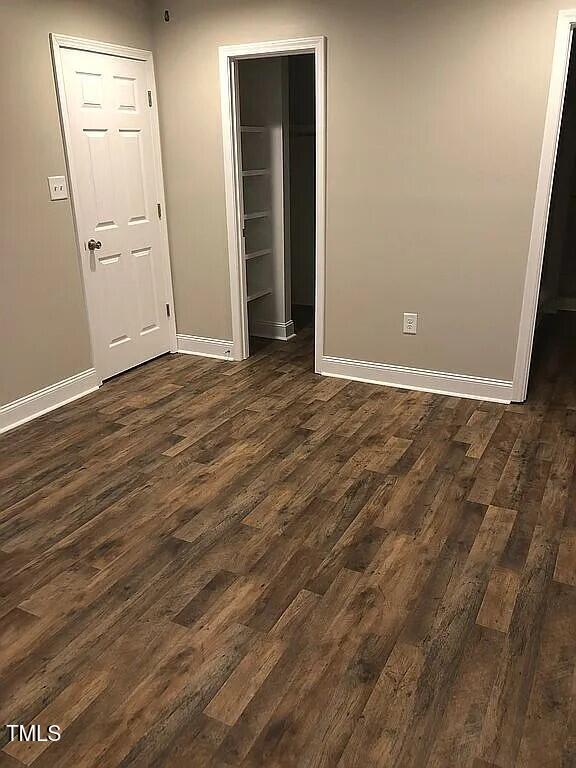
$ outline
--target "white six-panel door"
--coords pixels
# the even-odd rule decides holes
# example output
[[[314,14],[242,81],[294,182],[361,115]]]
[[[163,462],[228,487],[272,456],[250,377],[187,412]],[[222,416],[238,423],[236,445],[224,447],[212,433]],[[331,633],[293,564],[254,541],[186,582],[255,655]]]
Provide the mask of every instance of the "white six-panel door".
[[[61,104],[67,115],[67,148],[73,181],[75,209],[96,369],[103,379],[171,350],[171,322],[169,317],[171,297],[169,266],[163,248],[160,219],[157,169],[155,165],[151,105],[150,62],[119,56],[68,48],[61,48]]]

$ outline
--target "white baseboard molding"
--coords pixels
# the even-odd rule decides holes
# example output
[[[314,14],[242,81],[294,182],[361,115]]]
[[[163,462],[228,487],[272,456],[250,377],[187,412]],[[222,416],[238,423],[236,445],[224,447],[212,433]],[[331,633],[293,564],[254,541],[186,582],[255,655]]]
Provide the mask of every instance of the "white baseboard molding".
[[[185,354],[190,354],[226,360],[233,360],[233,342],[231,341],[195,336],[184,334],[177,334],[177,352]]]
[[[324,375],[365,382],[454,396],[505,403],[510,403],[512,399],[512,381],[491,379],[408,367],[323,356],[321,360],[319,372]]]
[[[101,383],[95,370],[91,368],[61,381],[4,405],[0,407],[0,434],[12,429],[84,396],[98,389]]]
[[[255,336],[286,341],[295,337],[294,326],[293,321],[285,322],[266,321],[260,320],[254,320],[251,325],[250,330],[251,334]]]

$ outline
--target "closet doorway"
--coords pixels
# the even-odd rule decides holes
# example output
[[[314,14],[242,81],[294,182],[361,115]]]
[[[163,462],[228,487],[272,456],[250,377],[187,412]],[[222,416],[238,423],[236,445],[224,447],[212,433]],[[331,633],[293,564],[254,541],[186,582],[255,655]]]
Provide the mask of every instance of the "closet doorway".
[[[220,48],[220,65],[227,215],[233,331],[233,359],[241,360],[251,356],[251,341],[261,338],[288,341],[301,331],[314,326],[314,370],[319,371],[323,348],[325,221],[325,38],[300,40]]]

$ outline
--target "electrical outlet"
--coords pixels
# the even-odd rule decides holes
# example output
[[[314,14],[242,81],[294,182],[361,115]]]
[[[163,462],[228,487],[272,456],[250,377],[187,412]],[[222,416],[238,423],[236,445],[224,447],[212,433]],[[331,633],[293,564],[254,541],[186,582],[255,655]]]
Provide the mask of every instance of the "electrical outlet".
[[[68,194],[66,180],[64,176],[53,176],[48,178],[50,197],[52,201],[68,199]]]
[[[417,333],[418,317],[418,313],[404,313],[403,320],[403,334],[409,334],[414,335]]]

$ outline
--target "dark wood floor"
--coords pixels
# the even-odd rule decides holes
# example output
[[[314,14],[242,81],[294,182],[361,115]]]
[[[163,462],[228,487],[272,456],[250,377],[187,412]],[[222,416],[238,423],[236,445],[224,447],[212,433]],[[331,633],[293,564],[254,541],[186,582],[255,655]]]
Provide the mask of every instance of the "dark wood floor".
[[[3,730],[0,768],[151,766],[324,768],[576,766],[576,339],[567,335],[537,351],[536,372],[528,404],[507,406],[317,377],[311,372],[311,339],[308,333],[291,343],[272,343],[240,365],[187,356],[164,357],[111,381],[98,392],[1,438],[0,593],[0,723],[58,724],[65,730],[58,743],[9,743]]]

